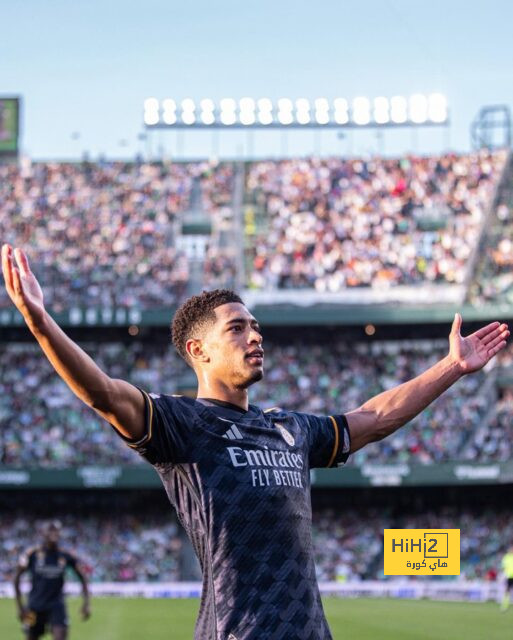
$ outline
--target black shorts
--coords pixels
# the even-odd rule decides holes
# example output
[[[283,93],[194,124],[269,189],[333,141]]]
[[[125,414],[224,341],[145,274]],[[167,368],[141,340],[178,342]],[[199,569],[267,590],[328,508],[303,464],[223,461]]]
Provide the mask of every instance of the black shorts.
[[[509,591],[513,590],[513,577],[509,578],[507,578],[506,583],[506,590]]]
[[[24,631],[32,636],[42,636],[46,631],[48,627],[59,626],[68,627],[68,620],[66,608],[64,602],[58,602],[51,607],[40,611],[29,610],[23,625]]]

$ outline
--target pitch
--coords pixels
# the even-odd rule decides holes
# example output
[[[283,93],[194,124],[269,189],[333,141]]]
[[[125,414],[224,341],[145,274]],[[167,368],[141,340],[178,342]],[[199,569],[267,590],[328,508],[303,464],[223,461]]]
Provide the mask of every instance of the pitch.
[[[500,614],[498,605],[491,603],[444,603],[425,601],[379,599],[350,599],[326,598],[324,602],[327,616],[335,640],[451,640],[503,640],[510,637],[513,620],[513,609],[505,614]],[[79,600],[70,600],[71,626],[70,640],[141,640],[146,637],[155,640],[191,640],[199,600],[133,599],[102,598],[92,600],[92,618],[84,624],[78,617]],[[14,615],[14,602],[3,599],[0,603],[0,637],[12,639],[23,638]]]

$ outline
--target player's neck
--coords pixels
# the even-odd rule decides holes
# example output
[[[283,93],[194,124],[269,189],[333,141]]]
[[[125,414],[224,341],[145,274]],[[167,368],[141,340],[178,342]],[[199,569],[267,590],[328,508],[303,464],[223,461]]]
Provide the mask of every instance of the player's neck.
[[[237,406],[247,412],[249,404],[248,389],[243,389],[231,388],[221,383],[212,383],[211,381],[199,382],[197,396],[199,398],[205,398],[217,400]]]

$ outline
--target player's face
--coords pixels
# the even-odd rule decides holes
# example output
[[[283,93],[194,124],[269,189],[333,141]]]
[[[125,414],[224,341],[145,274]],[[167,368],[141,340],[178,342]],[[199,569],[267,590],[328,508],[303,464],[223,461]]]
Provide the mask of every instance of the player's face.
[[[257,321],[243,304],[237,303],[227,303],[216,308],[215,312],[217,320],[205,338],[205,346],[210,358],[209,369],[211,374],[238,388],[245,388],[263,378],[264,352],[262,346],[262,335]]]
[[[58,545],[60,537],[60,531],[58,527],[50,526],[44,531],[44,540],[46,545],[50,547],[55,547]]]

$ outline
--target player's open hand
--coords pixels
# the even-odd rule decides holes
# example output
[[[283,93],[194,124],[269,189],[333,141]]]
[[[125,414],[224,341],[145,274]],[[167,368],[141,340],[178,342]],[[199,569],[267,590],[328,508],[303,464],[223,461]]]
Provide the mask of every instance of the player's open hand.
[[[507,325],[495,322],[489,324],[466,337],[461,336],[461,328],[462,320],[461,316],[458,312],[455,316],[449,338],[450,348],[450,355],[459,365],[463,374],[471,373],[480,369],[500,351],[506,346],[506,341],[510,334],[509,330]]]
[[[2,269],[6,288],[9,296],[15,305],[22,314],[27,323],[36,323],[43,318],[45,312],[43,300],[43,293],[39,284],[33,273],[31,272],[26,254],[21,249],[17,248],[13,250],[9,244],[2,245]]]

